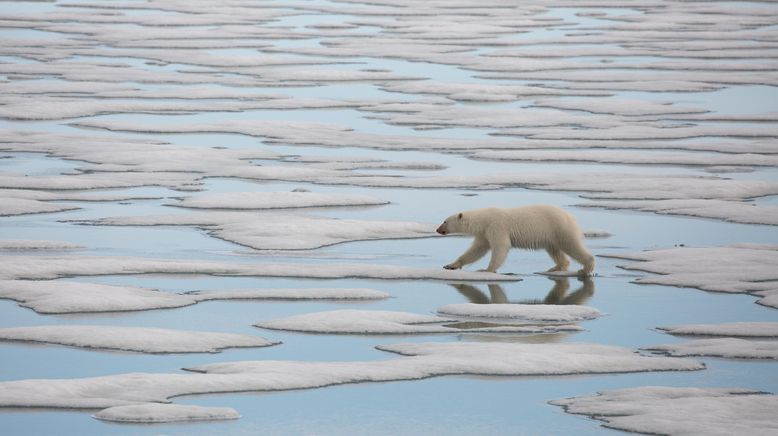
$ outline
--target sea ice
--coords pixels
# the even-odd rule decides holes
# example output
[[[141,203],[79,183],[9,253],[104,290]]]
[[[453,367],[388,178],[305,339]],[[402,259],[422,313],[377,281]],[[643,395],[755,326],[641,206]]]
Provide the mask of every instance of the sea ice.
[[[438,312],[445,316],[492,319],[502,319],[545,322],[575,322],[597,318],[603,315],[598,310],[590,307],[574,305],[523,304],[478,304],[469,303],[465,304],[450,304],[439,308]]]
[[[47,326],[0,328],[0,340],[56,344],[91,349],[101,349],[127,351],[146,353],[216,353],[225,348],[264,347],[279,344],[257,336],[239,334],[176,330],[155,328],[88,325],[51,325]]]
[[[550,333],[562,331],[577,331],[581,328],[573,325],[551,326],[539,326],[497,325],[499,321],[491,320],[496,324],[464,329],[457,328],[456,324],[442,325],[446,323],[456,323],[462,320],[450,317],[445,318],[431,315],[424,315],[405,312],[366,310],[338,310],[332,311],[310,313],[257,323],[255,326],[267,329],[297,331],[310,333],[361,334],[420,334],[453,333]]]
[[[762,359],[778,359],[778,342],[774,341],[764,341],[750,340],[735,338],[713,338],[711,339],[698,339],[680,343],[656,345],[642,347],[643,349],[667,354],[673,356],[707,356],[727,358]]]
[[[704,435],[728,436],[736,434],[776,434],[775,411],[778,406],[778,398],[773,395],[747,389],[729,388],[663,387],[647,386],[608,391],[593,395],[552,401],[551,404],[563,407],[567,413],[586,415],[606,422],[606,427],[637,433],[679,435]]]
[[[176,308],[190,305],[205,301],[232,300],[348,300],[354,301],[375,300],[388,298],[389,294],[377,290],[357,288],[338,288],[242,289],[211,291],[197,291],[180,294],[130,286],[123,286],[55,280],[0,280],[0,298],[10,299],[19,302],[21,306],[26,307],[43,314],[85,313],[131,311]]]
[[[651,212],[662,214],[689,216],[716,219],[732,222],[751,224],[778,225],[778,206],[764,205],[758,205],[750,202],[709,199],[662,199],[658,200],[631,200],[593,201],[578,205],[584,207],[593,207],[609,209],[624,209]]]
[[[0,279],[17,280],[40,280],[80,276],[151,274],[191,274],[227,276],[282,277],[326,279],[359,278],[389,280],[427,279],[452,282],[461,281],[479,281],[483,282],[520,281],[520,277],[495,273],[446,270],[438,267],[432,268],[409,267],[379,264],[319,264],[315,263],[301,264],[247,264],[191,260],[193,261],[114,256],[78,256],[72,255],[67,257],[49,256],[3,256],[3,260],[0,264]]]
[[[659,329],[673,335],[704,336],[730,336],[747,338],[752,337],[761,337],[778,338],[778,322],[732,322],[734,323],[711,324],[698,324],[678,325],[659,327]]]
[[[288,361],[248,361],[207,364],[186,368],[193,373],[133,373],[78,379],[35,379],[0,382],[0,407],[76,408],[104,408],[150,402],[167,402],[171,397],[212,393],[272,391],[315,388],[348,383],[412,380],[445,375],[556,375],[616,373],[654,371],[687,371],[704,369],[703,365],[693,360],[678,358],[640,355],[627,348],[581,343],[541,344],[459,342],[455,343],[412,343],[380,346],[379,349],[411,357],[366,361],[332,362]]]
[[[389,202],[372,197],[361,195],[331,194],[308,192],[232,192],[230,193],[221,193],[182,198],[180,202],[172,205],[190,208],[215,209],[273,209],[319,207],[382,205]]]
[[[601,256],[640,261],[640,262],[620,266],[625,269],[650,272],[658,275],[646,276],[635,279],[634,283],[645,283],[669,286],[692,287],[708,291],[732,293],[747,293],[773,298],[778,292],[778,287],[775,283],[778,278],[778,245],[741,244],[718,247],[680,247],[631,253],[618,253],[606,254]],[[762,298],[758,303],[778,308],[778,300]]]
[[[349,219],[340,219],[303,215],[287,215],[231,211],[227,212],[213,212],[209,211],[185,214],[149,216],[137,216],[104,218],[93,221],[79,221],[83,224],[121,226],[191,226],[200,228],[217,238],[259,250],[298,250],[313,249],[346,242],[382,239],[421,238],[434,236],[433,225],[413,222],[385,221],[369,221]],[[299,204],[308,193],[286,193],[293,203]]]
[[[147,424],[189,421],[208,421],[237,419],[241,416],[237,411],[231,408],[219,407],[208,407],[159,403],[146,403],[144,404],[117,406],[108,408],[100,411],[93,415],[94,418],[105,421],[128,423],[143,423]]]
[[[45,240],[0,240],[0,251],[16,251],[39,250],[50,250],[55,251],[80,249],[85,247],[68,242]]]

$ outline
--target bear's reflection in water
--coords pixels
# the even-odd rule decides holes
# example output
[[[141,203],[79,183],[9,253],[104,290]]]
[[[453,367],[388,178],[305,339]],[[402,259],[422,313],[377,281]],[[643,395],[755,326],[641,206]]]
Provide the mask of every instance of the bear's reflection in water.
[[[575,291],[568,295],[570,287],[570,280],[566,277],[549,277],[554,283],[551,289],[544,299],[529,299],[513,301],[508,300],[503,288],[498,284],[488,284],[489,296],[473,285],[469,284],[449,284],[453,287],[469,300],[469,302],[476,304],[537,304],[560,305],[583,305],[593,296],[595,289],[594,282],[588,277],[577,279],[581,282],[581,286]]]
[[[536,304],[559,305],[583,305],[594,295],[595,287],[593,280],[587,277],[576,279],[581,282],[578,289],[568,294],[570,287],[570,280],[566,277],[548,277],[554,282],[552,287],[544,299],[526,299],[513,301],[508,299],[502,286],[498,284],[488,284],[489,295],[483,292],[475,285],[449,283],[470,302],[476,304]],[[459,339],[466,340],[497,342],[547,343],[559,342],[571,334],[571,332],[555,332],[555,333],[492,335],[462,335]],[[463,333],[473,328],[506,325],[502,324],[476,321],[466,321],[446,325],[449,327],[461,329]],[[526,323],[531,325],[536,323]]]

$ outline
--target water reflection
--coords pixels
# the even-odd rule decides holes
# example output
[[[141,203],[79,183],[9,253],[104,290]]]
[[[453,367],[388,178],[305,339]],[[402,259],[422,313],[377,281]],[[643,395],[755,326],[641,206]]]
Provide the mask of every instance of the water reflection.
[[[488,284],[489,296],[473,284],[449,283],[471,303],[478,304],[538,304],[561,305],[583,305],[594,295],[595,287],[593,280],[589,277],[577,278],[581,285],[572,293],[568,293],[571,286],[569,277],[547,277],[554,283],[544,299],[531,299],[509,300],[503,287],[498,284]],[[560,332],[532,334],[461,334],[459,340],[489,342],[549,343],[560,342],[566,339],[572,332]],[[502,324],[480,321],[461,321],[446,326],[460,329],[465,333],[469,330],[479,328],[496,327],[509,324]]]
[[[593,280],[588,277],[576,279],[582,284],[572,293],[568,294],[570,287],[570,280],[566,277],[549,277],[554,283],[551,289],[543,299],[526,299],[514,301],[509,300],[503,288],[500,284],[488,284],[489,295],[488,296],[477,287],[471,284],[457,283],[458,284],[450,283],[457,291],[467,298],[469,302],[476,304],[538,304],[561,305],[584,305],[594,294],[595,288]]]

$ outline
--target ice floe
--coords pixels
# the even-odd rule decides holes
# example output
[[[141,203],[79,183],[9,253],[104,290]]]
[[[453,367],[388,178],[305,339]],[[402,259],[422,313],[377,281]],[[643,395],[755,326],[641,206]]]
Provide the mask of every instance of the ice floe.
[[[371,361],[327,362],[285,361],[249,361],[207,364],[186,368],[193,373],[134,373],[75,379],[36,379],[0,382],[0,407],[67,408],[102,408],[151,402],[167,402],[171,397],[211,393],[270,391],[316,388],[347,383],[376,382],[411,380],[447,375],[547,375],[594,374],[657,371],[686,371],[703,369],[704,365],[688,359],[640,355],[627,348],[581,343],[541,344],[486,343],[409,343],[393,345],[382,345],[379,349],[410,357]]]
[[[468,303],[466,304],[452,304],[439,307],[438,312],[445,316],[451,316],[488,319],[503,319],[544,322],[574,322],[599,318],[603,314],[596,309],[584,306],[570,305],[526,304],[478,304]]]
[[[637,153],[633,151],[607,150],[584,150],[580,151],[566,150],[504,150],[500,151],[482,151],[474,153],[471,157],[478,159],[545,162],[588,162],[624,164],[659,165],[710,166],[760,166],[771,167],[778,166],[778,155],[751,154],[692,153],[686,152],[649,152]]]
[[[649,272],[657,275],[646,276],[635,279],[635,283],[657,284],[661,285],[698,288],[707,291],[731,293],[747,293],[765,297],[758,302],[767,306],[778,308],[778,287],[775,282],[778,278],[778,247],[773,245],[751,244],[741,244],[721,247],[680,247],[631,253],[606,254],[601,256],[639,261],[640,262],[620,266],[625,269]]]
[[[51,256],[3,256],[3,261],[0,265],[0,279],[19,280],[40,280],[79,276],[150,274],[191,274],[225,276],[281,277],[327,279],[358,278],[392,280],[422,279],[452,281],[477,281],[486,282],[521,281],[518,276],[484,272],[456,271],[446,270],[438,267],[428,268],[375,264],[318,264],[314,263],[300,264],[289,263],[273,264],[244,264],[238,263],[189,260],[190,261],[133,257],[109,256],[78,256],[72,255],[67,257]]]
[[[0,251],[11,251],[46,250],[58,251],[65,250],[72,250],[84,248],[82,246],[68,242],[63,241],[41,240],[0,240]]]
[[[84,224],[120,226],[191,226],[200,228],[217,238],[259,250],[299,250],[312,249],[346,242],[383,239],[421,238],[434,236],[433,225],[413,222],[385,221],[369,221],[349,219],[340,219],[301,215],[260,214],[248,212],[200,212],[186,214],[105,218],[94,221],[80,221]],[[297,198],[305,197],[307,193],[301,193]],[[291,195],[291,201],[295,204],[295,196]]]
[[[180,202],[172,205],[190,208],[213,209],[274,209],[320,207],[359,206],[387,204],[389,202],[372,197],[361,195],[331,194],[308,192],[238,192],[234,193],[222,193],[183,198]]]
[[[111,407],[98,412],[92,416],[99,420],[123,423],[142,423],[149,424],[174,422],[207,421],[239,419],[240,415],[235,409],[223,407],[206,407],[191,405],[183,405],[160,403],[148,403],[142,404]]]
[[[79,207],[67,205],[51,203],[31,199],[8,197],[0,197],[0,216],[9,216],[30,214],[51,213],[60,212],[79,209]]]
[[[769,205],[759,205],[748,202],[707,199],[686,199],[682,200],[664,199],[665,200],[599,201],[594,201],[578,205],[584,207],[596,207],[608,209],[625,209],[652,212],[661,214],[691,216],[696,217],[718,219],[732,222],[750,224],[778,225],[778,207]]]
[[[195,331],[186,331],[156,328],[88,325],[53,325],[49,326],[0,328],[0,340],[55,344],[82,348],[127,351],[145,353],[215,353],[226,348],[264,347],[279,344],[260,337],[242,334],[222,333]]]
[[[736,338],[712,338],[710,339],[698,339],[680,343],[655,345],[643,347],[641,349],[667,354],[673,356],[706,356],[728,358],[759,359],[778,359],[778,342],[774,341],[755,340],[751,340]]]
[[[666,332],[673,335],[700,336],[727,336],[748,338],[753,337],[758,338],[763,337],[778,338],[778,322],[735,322],[731,323],[711,324],[694,324],[678,325],[659,327],[659,330]]]
[[[310,300],[359,301],[383,299],[390,297],[387,293],[371,289],[355,288],[303,288],[233,289],[214,291],[197,291],[180,294],[132,286],[123,286],[55,280],[0,280],[0,298],[13,300],[39,313],[46,314],[113,312],[165,309],[182,307],[205,301],[228,300]]]
[[[630,432],[653,434],[682,435],[702,434],[726,436],[734,434],[771,434],[776,432],[775,411],[778,406],[778,399],[773,395],[748,389],[736,388],[712,388],[648,386],[607,391],[594,395],[552,401],[551,404],[563,407],[567,413],[586,415],[605,422],[604,426]]]
[[[499,324],[500,320],[491,320],[492,324],[486,324],[475,327],[460,328],[461,324],[455,324],[463,320],[452,317],[443,317],[402,312],[373,310],[339,310],[310,313],[256,323],[256,327],[275,330],[285,330],[311,333],[332,334],[411,334],[468,333],[550,333],[562,331],[577,331],[582,329],[576,325],[542,326]]]

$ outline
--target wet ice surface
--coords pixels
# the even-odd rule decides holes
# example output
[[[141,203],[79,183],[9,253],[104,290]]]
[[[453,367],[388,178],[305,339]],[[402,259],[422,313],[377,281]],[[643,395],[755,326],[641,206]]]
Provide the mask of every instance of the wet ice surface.
[[[756,433],[775,428],[774,414],[749,413],[774,399],[743,390],[711,391],[719,386],[777,393],[772,326],[778,305],[776,233],[778,89],[775,6],[767,3],[671,2],[640,5],[610,0],[580,8],[551,0],[520,8],[486,2],[448,3],[328,1],[246,4],[167,2],[11,2],[0,20],[0,329],[70,347],[45,346],[16,341],[0,343],[0,397],[31,401],[31,381],[46,407],[0,410],[0,423],[7,434],[241,433],[298,434],[594,434],[608,431],[590,421],[560,412],[545,402],[624,388],[631,416],[609,418],[609,425],[634,431],[673,433]],[[549,202],[571,210],[591,236],[611,236],[585,242],[598,258],[596,277],[539,277],[552,263],[545,252],[512,251],[500,275],[475,272],[485,260],[462,272],[441,269],[471,241],[434,235],[434,224],[457,210]],[[217,354],[150,354],[94,350],[101,338],[117,341],[139,328],[267,337],[274,347],[225,349]],[[126,401],[114,381],[151,389],[128,400],[135,404],[77,414],[55,409],[77,403],[94,410]],[[106,422],[222,421],[159,427],[116,426]],[[162,405],[168,395],[276,389],[302,390],[253,394],[179,396]],[[704,387],[698,391],[641,390],[653,385]],[[274,385],[263,369],[298,383]],[[650,351],[698,356],[692,360],[652,355]],[[54,394],[60,387],[87,389],[68,396]],[[669,416],[669,427],[651,427]],[[95,393],[106,401],[87,405]],[[183,367],[208,374],[181,373]]]

